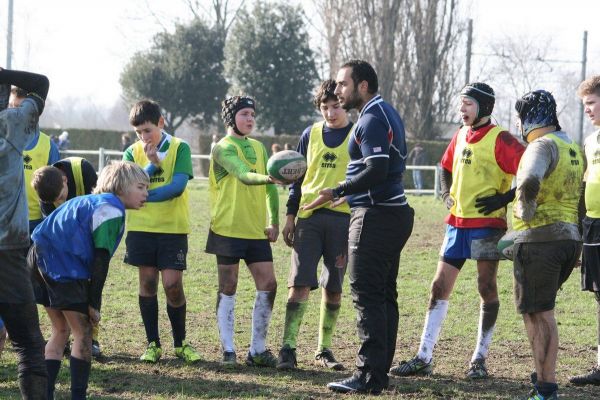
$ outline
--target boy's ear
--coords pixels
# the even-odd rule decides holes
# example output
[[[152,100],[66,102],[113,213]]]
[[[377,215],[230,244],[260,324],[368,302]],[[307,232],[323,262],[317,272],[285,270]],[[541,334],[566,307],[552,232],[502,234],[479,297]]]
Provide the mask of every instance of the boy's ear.
[[[157,127],[158,126],[161,130],[164,129],[165,121],[163,116],[162,115],[159,119]]]

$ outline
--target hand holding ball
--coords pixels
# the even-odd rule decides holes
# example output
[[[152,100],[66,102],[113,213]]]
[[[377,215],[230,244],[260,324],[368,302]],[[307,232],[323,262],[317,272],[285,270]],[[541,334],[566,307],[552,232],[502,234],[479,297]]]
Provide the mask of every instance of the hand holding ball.
[[[497,247],[499,251],[505,258],[509,260],[513,260],[514,252],[514,242],[519,232],[513,231],[509,231],[498,241]]]
[[[279,181],[286,183],[291,183],[299,179],[305,174],[307,167],[306,159],[298,152],[291,150],[285,150],[276,153],[270,157],[267,163],[267,173],[272,177]]]

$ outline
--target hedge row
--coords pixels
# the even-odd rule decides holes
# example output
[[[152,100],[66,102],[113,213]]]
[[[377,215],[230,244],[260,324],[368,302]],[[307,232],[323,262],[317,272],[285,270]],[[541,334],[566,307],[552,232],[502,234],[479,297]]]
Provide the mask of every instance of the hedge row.
[[[66,129],[69,133],[70,149],[75,150],[96,150],[101,147],[111,150],[121,150],[121,135],[126,132],[118,131],[100,130]],[[269,152],[273,143],[279,143],[282,148],[286,142],[295,150],[300,136],[292,135],[280,135],[278,136],[252,136],[263,143]],[[419,141],[427,151],[428,159],[430,165],[435,165],[440,159],[448,143],[447,141]],[[196,135],[198,136],[186,138],[192,149],[192,154],[209,154],[212,137],[207,135]],[[208,171],[208,161],[202,160],[195,163],[195,173],[199,176],[206,176]],[[433,171],[424,171],[425,188],[433,188]],[[63,129],[41,129],[49,135],[60,135]],[[405,179],[407,187],[412,187],[412,173],[407,173]],[[409,151],[417,141],[409,138],[407,141]],[[97,158],[88,156],[91,162],[97,166]],[[133,139],[134,135],[133,132],[127,132]]]

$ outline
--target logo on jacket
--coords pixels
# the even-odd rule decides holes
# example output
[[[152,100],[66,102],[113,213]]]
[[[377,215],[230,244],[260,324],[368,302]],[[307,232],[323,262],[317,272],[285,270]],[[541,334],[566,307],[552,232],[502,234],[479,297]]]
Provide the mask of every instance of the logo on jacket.
[[[569,151],[569,155],[570,155],[572,159],[571,160],[571,164],[572,166],[576,166],[579,165],[579,160],[576,159],[577,155],[577,152],[572,148],[570,148]]]
[[[330,152],[326,152],[322,157],[324,161],[322,162],[321,167],[324,168],[336,168],[336,166],[335,162],[338,158],[336,154]]]
[[[29,165],[32,160],[32,158],[27,154],[23,156],[24,165],[24,169],[31,170],[33,169],[33,166],[31,165]]]
[[[595,164],[600,164],[600,149],[594,152],[592,162],[590,163]]]
[[[461,163],[469,165],[473,162],[472,161],[470,158],[471,158],[473,154],[472,150],[468,148],[464,148],[462,151],[462,154]]]

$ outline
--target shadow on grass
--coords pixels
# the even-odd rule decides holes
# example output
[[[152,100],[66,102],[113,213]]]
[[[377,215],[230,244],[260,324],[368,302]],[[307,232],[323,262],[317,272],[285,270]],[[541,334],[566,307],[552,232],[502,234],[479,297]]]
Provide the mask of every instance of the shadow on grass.
[[[145,364],[125,353],[117,353],[103,358],[93,365],[90,380],[90,392],[94,398],[111,399],[137,395],[144,397],[157,396],[167,398],[173,398],[178,396],[194,398],[230,398],[234,397],[247,398],[321,398],[328,392],[325,386],[328,382],[343,378],[349,373],[307,369],[308,370],[279,371],[271,368],[249,367],[242,364],[226,367],[217,362],[200,362],[190,366],[174,358],[161,360],[158,364]]]
[[[469,399],[473,398],[484,399],[526,399],[529,392],[532,388],[531,383],[521,380],[493,377],[489,379],[481,380],[458,379],[437,375],[433,375],[429,377],[403,378],[394,377],[390,379],[390,388],[385,394],[405,398],[448,399]],[[561,398],[573,400],[590,400],[598,398],[596,387],[578,387],[570,385],[559,386],[559,394]]]

